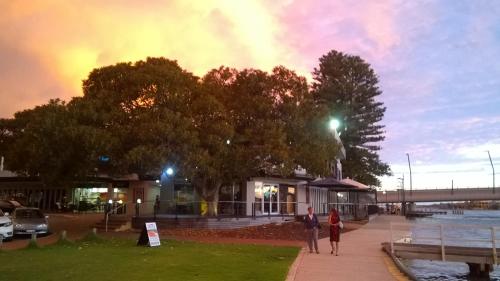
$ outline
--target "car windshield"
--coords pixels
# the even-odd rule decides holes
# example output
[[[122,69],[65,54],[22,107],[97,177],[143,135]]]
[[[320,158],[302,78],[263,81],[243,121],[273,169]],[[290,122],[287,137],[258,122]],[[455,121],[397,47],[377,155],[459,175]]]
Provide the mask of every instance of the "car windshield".
[[[17,209],[15,215],[16,218],[43,218],[43,214],[39,211],[41,210],[33,209]]]

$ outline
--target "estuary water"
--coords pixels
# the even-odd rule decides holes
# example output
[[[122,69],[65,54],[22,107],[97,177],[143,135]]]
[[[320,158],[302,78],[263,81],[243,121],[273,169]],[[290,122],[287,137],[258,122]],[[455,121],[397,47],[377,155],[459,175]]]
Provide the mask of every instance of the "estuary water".
[[[457,215],[448,210],[448,215],[435,215],[431,217],[414,219],[416,226],[413,230],[412,238],[416,243],[435,244],[439,244],[440,240],[434,238],[440,237],[440,231],[439,224],[444,224],[445,244],[448,245],[458,246],[462,245],[480,247],[487,247],[491,248],[491,242],[486,242],[492,235],[490,227],[494,226],[498,227],[496,235],[497,239],[500,239],[500,211],[492,210],[465,210],[463,215]],[[464,263],[444,262],[421,260],[405,260],[403,261],[414,274],[421,280],[468,280],[468,266]],[[490,273],[491,280],[496,280],[500,281],[500,267],[496,267],[494,271]],[[475,225],[475,227],[466,227],[461,225]],[[468,239],[479,240],[479,241],[465,241]],[[429,227],[430,224],[435,224],[435,227]],[[496,248],[500,248],[499,244]]]

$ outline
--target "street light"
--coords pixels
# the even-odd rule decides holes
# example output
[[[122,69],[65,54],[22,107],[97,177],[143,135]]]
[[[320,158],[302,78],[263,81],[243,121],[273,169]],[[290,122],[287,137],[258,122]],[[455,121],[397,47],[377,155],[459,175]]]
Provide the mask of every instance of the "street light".
[[[336,119],[331,119],[328,124],[330,129],[331,130],[336,132],[337,130],[340,126],[340,122]]]
[[[408,161],[409,168],[410,178],[410,196],[412,196],[412,173],[411,169],[410,158],[409,153],[406,153]]]
[[[404,179],[404,175],[403,173],[402,178],[399,178],[397,179],[401,181],[402,195],[402,211],[403,215],[406,215],[406,205],[405,190]]]
[[[489,157],[490,163],[492,168],[493,176],[493,193],[495,193],[495,171],[494,167],[490,153],[489,149],[487,152]]]
[[[167,176],[171,176],[175,173],[174,172],[173,168],[169,167],[170,168],[167,168],[165,172],[167,175]]]
[[[329,168],[334,172],[334,176],[339,180],[343,179],[342,178],[342,171],[341,164],[340,160],[342,160],[346,159],[346,154],[345,149],[340,138],[340,134],[337,131],[341,124],[339,120],[334,118],[333,118],[329,120],[328,125],[329,129],[332,131],[334,138],[339,145],[340,143],[340,149],[335,157],[335,161],[332,161],[336,164],[334,166],[332,162],[329,163],[331,163]]]
[[[141,198],[137,198],[135,207],[136,217],[138,217],[140,213],[140,206],[142,202]]]

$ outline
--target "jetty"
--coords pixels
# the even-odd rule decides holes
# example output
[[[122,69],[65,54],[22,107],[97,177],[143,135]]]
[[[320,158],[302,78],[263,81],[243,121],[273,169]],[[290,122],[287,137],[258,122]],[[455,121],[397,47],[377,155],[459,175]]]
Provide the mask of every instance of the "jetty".
[[[495,266],[499,264],[499,258],[500,248],[497,248],[497,244],[500,240],[496,234],[498,229],[494,227],[479,225],[439,224],[425,224],[391,223],[389,230],[390,242],[381,243],[385,251],[398,258],[409,259],[420,259],[438,261],[461,262],[465,263],[469,266],[470,276],[488,278],[490,273]],[[448,230],[466,229],[475,233],[475,237],[460,237],[456,235],[452,235],[453,231]],[[405,235],[401,236],[399,231],[394,230],[402,228],[411,230]],[[400,234],[395,235],[396,232]]]
[[[432,216],[436,214],[442,215],[446,215],[447,213],[447,211],[443,211],[427,210],[417,210],[413,211],[408,211],[405,216],[410,218],[413,217],[427,217]]]

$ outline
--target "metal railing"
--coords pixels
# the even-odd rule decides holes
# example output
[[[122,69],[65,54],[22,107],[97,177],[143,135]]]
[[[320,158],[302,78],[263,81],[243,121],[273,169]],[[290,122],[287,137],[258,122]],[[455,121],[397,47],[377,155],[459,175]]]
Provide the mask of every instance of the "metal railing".
[[[113,208],[113,207],[110,208],[105,214],[105,232],[108,232],[108,228],[109,216],[112,214],[116,214],[120,210],[126,209],[127,204],[133,202],[125,202],[122,204],[120,204]],[[111,206],[113,205],[109,203],[107,204],[111,205]]]
[[[254,218],[259,217],[294,217],[307,212],[307,207],[311,206],[311,203],[303,202],[279,202],[259,201],[261,202],[239,201],[218,201],[215,206],[216,214],[212,217],[221,218],[228,217],[237,218],[250,217]],[[136,207],[136,217],[140,214],[145,215],[152,215],[155,217],[168,215],[173,216],[177,219],[179,217],[207,217],[207,213],[208,203],[203,201],[184,201],[162,200],[160,201],[144,201],[140,204],[134,203]],[[369,207],[376,205],[365,203],[360,204],[354,203],[323,203],[315,207],[315,212],[319,215],[328,215],[330,209],[334,207],[338,210],[341,216],[348,217],[366,217],[370,214]]]
[[[396,223],[390,222],[389,233],[390,251],[394,255],[394,243],[400,243],[426,245],[437,245],[441,247],[441,260],[446,262],[446,247],[450,246],[457,247],[463,247],[465,246],[491,249],[492,257],[495,265],[498,265],[497,254],[497,243],[500,239],[496,236],[497,231],[500,227],[494,226],[467,224],[443,224],[421,223],[416,224],[402,223]],[[406,233],[396,239],[394,239],[396,228]],[[447,230],[455,230],[452,232],[447,232]],[[476,238],[466,238],[471,236]],[[456,232],[461,229],[462,231]],[[462,237],[464,235],[467,237]]]

